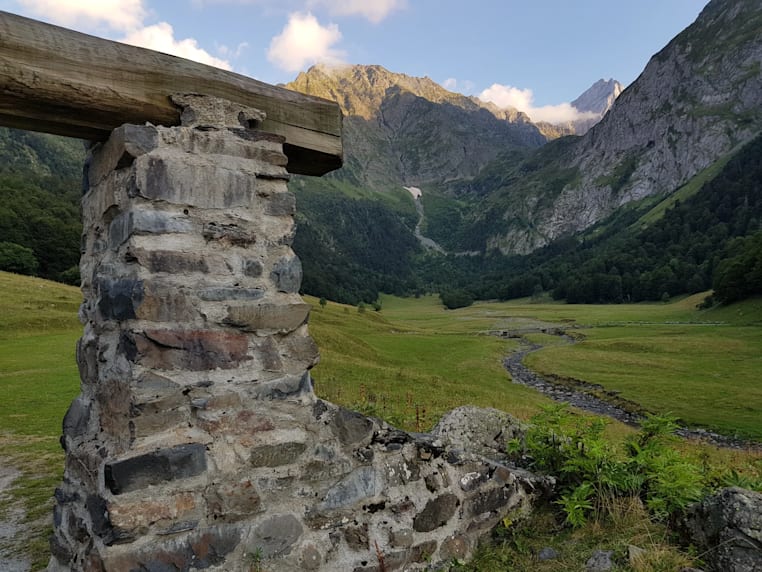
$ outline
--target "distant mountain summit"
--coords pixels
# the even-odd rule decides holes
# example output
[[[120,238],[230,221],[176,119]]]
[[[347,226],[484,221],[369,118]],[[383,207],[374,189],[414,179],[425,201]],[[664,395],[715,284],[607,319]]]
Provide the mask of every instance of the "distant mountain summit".
[[[606,80],[600,79],[570,104],[581,113],[586,115],[591,114],[590,116],[579,119],[573,122],[573,130],[574,134],[581,135],[585,134],[588,130],[600,121],[614,104],[614,103],[624,88],[618,81],[611,79]]]
[[[590,112],[598,114],[601,118],[613,106],[614,102],[624,88],[618,81],[611,79],[605,80],[601,78],[570,104],[580,112]]]
[[[518,111],[497,109],[471,97],[449,91],[429,78],[418,78],[391,72],[379,65],[329,66],[317,65],[302,73],[292,82],[286,85],[289,89],[337,101],[345,116],[344,129],[345,167],[336,175],[356,184],[378,190],[474,176],[500,153],[513,148],[537,148],[545,143],[546,139],[526,115]]]

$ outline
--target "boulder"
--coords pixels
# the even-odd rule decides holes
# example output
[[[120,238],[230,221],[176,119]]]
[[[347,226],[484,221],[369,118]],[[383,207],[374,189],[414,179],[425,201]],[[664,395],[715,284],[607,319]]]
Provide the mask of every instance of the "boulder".
[[[720,572],[762,572],[762,494],[737,487],[724,489],[694,505],[689,510],[684,521],[684,528],[690,542],[698,547],[703,554],[709,570]]]

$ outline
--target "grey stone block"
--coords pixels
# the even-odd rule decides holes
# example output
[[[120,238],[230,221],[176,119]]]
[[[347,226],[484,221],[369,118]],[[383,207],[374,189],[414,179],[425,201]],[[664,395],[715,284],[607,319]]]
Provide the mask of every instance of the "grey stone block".
[[[114,494],[118,494],[143,489],[151,485],[156,485],[164,482],[187,478],[198,475],[205,471],[207,466],[205,445],[199,444],[186,444],[118,461],[107,463],[105,469],[105,485]]]

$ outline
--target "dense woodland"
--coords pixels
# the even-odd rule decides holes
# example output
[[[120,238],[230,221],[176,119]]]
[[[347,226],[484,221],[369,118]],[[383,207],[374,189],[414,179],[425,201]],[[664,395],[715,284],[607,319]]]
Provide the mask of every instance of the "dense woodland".
[[[620,211],[611,219],[603,221],[580,239],[571,238],[559,241],[527,257],[520,257],[497,263],[502,267],[502,272],[488,273],[472,291],[474,297],[507,299],[535,295],[542,291],[551,292],[555,299],[564,299],[571,303],[614,303],[664,299],[675,295],[695,293],[715,287],[718,301],[730,301],[762,292],[762,276],[752,261],[759,261],[762,225],[762,137],[758,137],[742,149],[717,175],[684,201],[678,201],[659,218],[644,227],[640,221],[645,209],[636,208]]]
[[[0,128],[0,233],[0,269],[75,284],[79,281],[78,265],[81,228],[79,213],[79,201],[81,194],[81,168],[84,156],[84,145],[79,141]]]
[[[294,246],[304,265],[303,293],[352,304],[373,302],[381,291],[405,296],[438,291],[447,307],[465,306],[478,299],[508,299],[527,296],[550,296],[573,303],[615,303],[665,299],[677,295],[715,289],[714,301],[728,302],[762,293],[762,137],[758,137],[734,156],[720,172],[682,201],[677,201],[659,217],[644,217],[656,202],[652,199],[619,211],[579,237],[563,238],[527,256],[446,256],[423,251],[412,233],[418,217],[407,194],[376,199],[369,193],[351,195],[337,178],[328,177],[315,191],[292,185],[298,200],[298,229]],[[73,283],[78,282],[80,167],[84,155],[81,142],[2,129],[0,138],[0,269]]]

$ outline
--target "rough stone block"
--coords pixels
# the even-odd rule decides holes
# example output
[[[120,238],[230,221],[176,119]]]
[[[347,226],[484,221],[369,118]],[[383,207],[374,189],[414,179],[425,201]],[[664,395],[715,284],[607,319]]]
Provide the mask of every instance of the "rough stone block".
[[[131,439],[129,424],[131,409],[131,391],[128,382],[118,379],[104,379],[96,386],[95,399],[99,414],[100,429],[113,439],[116,445],[121,448],[125,447]]]
[[[294,463],[303,454],[306,449],[306,444],[299,442],[287,442],[270,445],[266,445],[254,448],[251,452],[251,465],[256,468],[261,467],[275,467]]]
[[[213,435],[252,436],[263,431],[270,431],[274,429],[274,425],[270,419],[254,412],[250,410],[244,410],[235,412],[223,412],[205,411],[197,413],[196,425],[201,429]]]
[[[284,364],[279,351],[278,347],[272,337],[268,336],[261,341],[255,344],[254,351],[254,356],[262,369],[269,372],[283,372],[284,368]]]
[[[310,335],[302,335],[298,331],[286,337],[280,343],[280,350],[281,358],[284,362],[284,370],[288,373],[295,373],[310,369],[319,363],[320,356],[318,347]]]
[[[469,512],[473,516],[497,510],[510,504],[515,501],[515,491],[509,488],[501,487],[486,491],[480,492],[468,501]]]
[[[108,489],[115,495],[146,488],[151,485],[155,485],[174,480],[187,478],[198,475],[204,472],[207,466],[205,446],[200,444],[189,444],[161,450],[118,461],[107,463],[105,469],[105,483]]]
[[[359,413],[342,408],[338,408],[333,417],[330,425],[333,433],[338,438],[342,445],[348,446],[352,446],[370,439],[373,433],[374,425],[371,419]]]
[[[308,373],[300,375],[287,375],[272,381],[264,382],[258,384],[251,389],[251,395],[257,399],[285,400],[286,399],[297,399],[303,396],[312,394],[312,388],[311,379]]]
[[[433,499],[429,500],[423,510],[415,517],[413,525],[414,530],[418,532],[430,532],[446,524],[453,516],[459,504],[458,498],[449,492]]]
[[[412,529],[406,528],[408,529],[396,530],[391,531],[389,536],[390,546],[398,548],[406,548],[411,547],[414,541],[414,532]]]
[[[282,257],[277,260],[273,266],[270,276],[278,291],[286,293],[298,293],[302,279],[302,264],[298,257],[294,256]]]
[[[463,535],[453,535],[443,540],[440,550],[440,556],[442,560],[447,561],[465,559],[469,552],[469,544],[467,538]]]
[[[253,332],[262,331],[284,333],[291,332],[306,322],[310,311],[310,306],[304,303],[290,304],[269,304],[263,303],[258,305],[234,306],[229,307],[224,322],[229,325],[247,331]]]
[[[143,281],[132,278],[113,279],[106,277],[99,277],[96,283],[98,298],[97,304],[99,315],[102,320],[109,320],[122,321],[136,318],[136,310],[140,305],[143,299]]]
[[[131,416],[134,429],[134,438],[144,438],[169,429],[181,426],[187,426],[190,419],[190,411],[187,407],[171,409],[163,406],[163,399],[155,402],[143,404],[133,407]]]
[[[200,290],[199,297],[205,301],[250,301],[257,300],[263,297],[265,293],[264,289],[260,288],[216,287],[211,287]]]
[[[71,439],[76,439],[82,437],[86,431],[90,420],[91,412],[91,406],[84,396],[80,395],[72,401],[68,410],[64,417],[62,426],[63,430],[63,437]]]
[[[253,231],[243,228],[237,224],[231,223],[217,223],[211,222],[204,225],[203,234],[204,239],[210,242],[213,241],[232,246],[246,247],[256,243],[256,235]]]
[[[235,522],[251,518],[262,510],[260,496],[251,480],[245,478],[239,481],[216,483],[207,487],[205,494],[208,510],[208,517],[213,520],[223,522]]]
[[[131,166],[136,158],[149,152],[157,147],[159,141],[156,127],[148,125],[137,125],[125,124],[113,130],[108,140],[95,149],[87,168],[87,181],[91,187],[97,185],[113,171]]]
[[[147,528],[156,525],[172,526],[173,521],[193,519],[197,521],[202,516],[202,508],[196,495],[189,492],[180,492],[155,498],[132,500],[125,500],[118,497],[107,503],[108,518],[113,526],[132,533],[145,533]]]
[[[296,211],[296,199],[293,193],[287,191],[283,192],[273,193],[268,199],[265,206],[265,214],[272,216],[293,216]]]
[[[303,528],[299,520],[290,514],[272,516],[259,524],[247,540],[247,545],[260,549],[262,557],[267,558],[279,557],[289,554],[303,533]]]
[[[383,480],[373,467],[361,467],[351,473],[332,487],[326,494],[323,501],[318,507],[320,510],[333,509],[351,506],[363,500],[368,499],[377,495],[383,490]]]
[[[256,259],[247,259],[243,261],[243,271],[245,275],[250,277],[257,278],[262,276],[264,270],[264,266],[260,260]]]
[[[158,282],[152,281],[143,283],[143,296],[142,301],[136,310],[136,317],[142,320],[156,322],[180,322],[191,323],[200,315],[194,304],[191,296],[185,289]]]
[[[149,371],[141,375],[133,385],[133,392],[136,404],[151,402],[161,400],[169,406],[173,407],[185,402],[185,397],[182,393],[182,386],[165,377]],[[165,401],[171,398],[171,401]]]
[[[220,167],[214,161],[185,156],[181,158],[167,157],[152,154],[140,157],[136,162],[136,185],[139,195],[148,199],[165,201],[172,204],[194,206],[202,208],[225,209],[251,206],[256,199],[255,180],[246,174]]]
[[[351,526],[345,527],[343,532],[345,541],[351,550],[358,551],[364,551],[369,549],[370,547],[368,531],[368,524],[366,523],[359,526]]]
[[[174,275],[192,273],[210,273],[210,262],[216,262],[215,267],[220,269],[223,265],[220,261],[201,253],[158,250],[148,250],[140,248],[131,248],[128,255],[141,266],[153,273],[165,273]]]
[[[762,503],[762,493],[744,489],[739,487],[729,487],[721,490],[689,508],[683,524],[688,541],[700,548],[706,556],[705,560],[711,569],[726,572],[756,572],[762,569]]]
[[[135,345],[135,354],[133,360],[142,365],[162,370],[184,369],[194,371],[234,368],[248,359],[248,337],[243,334],[214,330],[166,330],[153,329],[131,335]],[[129,360],[131,351],[127,353]]]
[[[203,129],[237,129],[252,128],[260,124],[267,117],[263,111],[219,98],[198,94],[178,94],[171,95],[172,102],[182,108],[181,121],[182,126]]]
[[[185,215],[170,213],[166,211],[137,209],[122,213],[115,217],[109,226],[109,246],[115,250],[131,236],[136,235],[185,234],[192,233],[195,229],[194,223]]]
[[[200,570],[223,564],[226,558],[241,543],[241,531],[233,527],[220,527],[196,532],[189,536],[153,544],[139,552],[110,554],[104,558],[104,569],[116,571],[169,572]],[[85,567],[89,572],[92,568]]]
[[[300,559],[300,563],[301,569],[309,571],[318,570],[322,563],[322,556],[319,550],[313,545],[311,544],[304,547]]]

